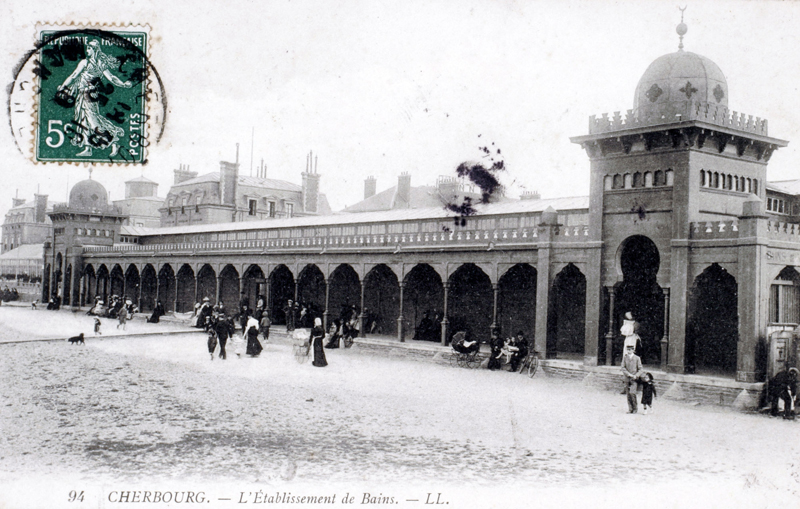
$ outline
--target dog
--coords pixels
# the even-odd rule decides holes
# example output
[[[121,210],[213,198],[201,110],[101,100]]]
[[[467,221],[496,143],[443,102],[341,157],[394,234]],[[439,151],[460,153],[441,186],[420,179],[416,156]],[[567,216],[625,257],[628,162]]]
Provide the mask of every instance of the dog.
[[[84,337],[84,333],[82,333],[78,336],[72,337],[67,340],[71,343],[75,345],[80,344],[85,344]]]

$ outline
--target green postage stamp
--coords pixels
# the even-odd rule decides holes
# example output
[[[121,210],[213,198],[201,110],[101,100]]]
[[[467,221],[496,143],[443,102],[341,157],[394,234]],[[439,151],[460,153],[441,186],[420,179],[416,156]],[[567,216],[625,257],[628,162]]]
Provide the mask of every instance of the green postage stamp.
[[[38,117],[35,148],[37,161],[143,163],[145,159],[147,140],[147,54],[148,34],[144,32],[116,32],[80,30],[76,31],[42,31],[40,35],[40,58],[35,72],[39,79]]]
[[[149,26],[85,25],[37,25],[34,48],[25,55],[17,69],[9,100],[12,130],[19,148],[37,163],[105,164],[122,165],[147,163],[147,148],[153,141],[153,131],[157,142],[163,131],[166,108],[165,96],[160,78],[149,59],[151,35]]]

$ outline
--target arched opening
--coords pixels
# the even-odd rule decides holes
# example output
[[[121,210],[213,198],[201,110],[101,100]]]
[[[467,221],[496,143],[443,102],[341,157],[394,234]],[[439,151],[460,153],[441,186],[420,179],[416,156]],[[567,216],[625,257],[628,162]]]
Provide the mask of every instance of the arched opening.
[[[270,304],[272,311],[272,315],[273,323],[282,325],[286,325],[286,318],[284,308],[289,300],[294,300],[295,294],[295,284],[293,275],[286,265],[278,265],[272,272],[270,278]]]
[[[152,264],[147,264],[143,269],[141,275],[141,284],[140,307],[142,311],[152,312],[155,307],[157,289],[158,285],[158,281],[155,270]]]
[[[772,282],[770,290],[769,321],[772,324],[800,324],[800,275],[794,266],[786,266]]]
[[[84,273],[86,289],[84,299],[84,304],[90,305],[90,306],[94,304],[97,286],[97,278],[96,273],[94,268],[91,264],[84,267]]]
[[[719,265],[715,263],[704,270],[695,280],[690,292],[686,340],[686,363],[688,371],[700,374],[732,376],[736,371],[738,331],[738,288],[735,278]]]
[[[630,311],[639,325],[639,335],[641,339],[641,347],[635,352],[641,357],[643,364],[659,364],[661,355],[660,341],[664,334],[664,294],[656,279],[660,264],[660,256],[657,246],[646,236],[636,235],[625,239],[620,248],[620,263],[623,276],[623,281],[615,286],[616,303],[615,308],[613,359],[621,359],[624,338],[619,333],[625,313]]]
[[[158,279],[159,290],[158,290],[159,298],[164,306],[165,311],[174,311],[176,308],[177,291],[175,274],[170,264],[164,264],[159,272]]]
[[[42,301],[44,302],[48,301],[51,295],[50,280],[51,264],[46,264],[43,276],[42,289]]]
[[[110,276],[106,265],[102,264],[97,271],[97,288],[96,295],[99,295],[107,306],[109,301],[108,297]]]
[[[61,284],[63,280],[63,257],[61,253],[58,253],[56,256],[53,278],[53,292],[52,296],[62,296],[62,286]]]
[[[360,283],[358,275],[350,265],[342,264],[337,267],[330,276],[329,305],[330,319],[348,319],[354,308],[360,315]]]
[[[125,278],[125,298],[130,300],[135,304],[137,304],[139,300],[140,282],[140,276],[137,267],[133,264],[131,264],[126,271]]]
[[[253,264],[246,270],[242,279],[242,293],[239,302],[235,309],[240,309],[243,305],[247,305],[249,309],[254,310],[259,296],[266,294],[266,279],[263,271],[260,266]],[[230,305],[225,305],[230,310]]]
[[[537,270],[531,266],[523,263],[515,265],[504,274],[499,280],[498,317],[497,323],[502,337],[507,337],[521,330],[529,342],[533,344],[535,329],[537,278]]]
[[[308,328],[313,326],[313,318],[322,318],[325,307],[325,277],[319,268],[315,265],[309,264],[302,269],[297,279],[297,294],[298,306],[301,312],[304,307],[307,311],[301,315],[298,315],[296,325],[297,327]]]
[[[414,331],[413,339],[427,341],[441,341],[441,325],[443,305],[443,288],[441,277],[429,264],[418,264],[406,275],[403,305],[404,323],[404,329]]]
[[[574,264],[570,263],[557,274],[553,282],[548,309],[547,340],[547,350],[546,354],[548,358],[582,358],[584,352],[585,332],[586,278]]]
[[[72,292],[72,266],[70,263],[66,268],[64,282],[63,302],[61,303],[64,305],[70,305],[72,301],[71,302]]]
[[[374,267],[365,277],[365,332],[383,335],[395,335],[397,331],[397,318],[399,314],[399,283],[396,275],[388,266],[381,264]]]
[[[176,279],[177,286],[176,293],[176,304],[175,308],[177,313],[184,313],[192,311],[195,303],[196,285],[195,275],[193,270],[188,264],[184,264],[179,270]]]
[[[216,288],[217,284],[216,277],[216,273],[210,265],[206,264],[198,271],[197,282],[197,295],[198,301],[201,301],[207,297],[212,305],[216,303]]]
[[[471,337],[480,341],[488,341],[490,337],[490,327],[492,322],[493,306],[493,291],[490,278],[475,264],[467,263],[459,267],[450,277],[450,288],[448,298],[448,316],[449,327],[448,334],[451,338],[457,331],[467,331]]]
[[[220,274],[220,303],[224,308],[226,313],[235,313],[237,300],[240,294],[239,272],[230,264],[224,267]]]
[[[111,296],[115,295],[120,298],[124,297],[124,287],[125,281],[122,269],[118,263],[112,269],[109,277],[110,289]]]

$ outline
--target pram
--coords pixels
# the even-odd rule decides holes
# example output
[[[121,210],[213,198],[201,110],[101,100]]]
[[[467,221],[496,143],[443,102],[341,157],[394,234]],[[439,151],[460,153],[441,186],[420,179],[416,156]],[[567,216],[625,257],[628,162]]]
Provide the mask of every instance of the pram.
[[[310,350],[310,331],[306,329],[295,329],[292,334],[293,349],[292,349],[295,360],[299,363],[304,363],[308,359]]]

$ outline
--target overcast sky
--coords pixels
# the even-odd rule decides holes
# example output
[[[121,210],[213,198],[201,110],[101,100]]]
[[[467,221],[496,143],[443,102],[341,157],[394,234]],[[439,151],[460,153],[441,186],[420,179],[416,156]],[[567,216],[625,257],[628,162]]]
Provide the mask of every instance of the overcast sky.
[[[104,1],[35,2],[3,0],[4,15],[0,21],[0,70],[7,85],[13,80],[13,67],[32,46],[35,22],[75,20],[148,23],[152,28],[151,61],[161,75],[169,98],[168,120],[162,141],[150,150],[148,165],[96,170],[92,177],[104,184],[115,200],[123,197],[125,180],[142,175],[160,183],[159,196],[165,197],[179,163],[201,174],[218,170],[220,160],[234,160],[236,143],[240,143],[241,172],[249,175],[252,131],[255,167],[263,157],[270,177],[299,183],[309,149],[318,155],[322,187],[335,211],[362,199],[364,178],[375,175],[379,191],[395,185],[398,173],[410,172],[413,185],[432,184],[438,175],[451,175],[458,163],[479,158],[478,145],[494,142],[504,153],[508,174],[504,179],[514,196],[526,189],[539,191],[546,198],[588,194],[588,157],[569,137],[588,133],[588,115],[631,109],[637,82],[653,59],[677,50],[680,14],[675,1],[598,1],[584,2],[472,0],[366,1],[164,2],[127,2],[123,8]],[[685,49],[708,57],[718,64],[728,80],[730,109],[769,119],[769,135],[792,142],[770,159],[769,180],[797,179],[800,166],[800,100],[800,2],[693,2],[687,5]],[[54,201],[66,201],[68,187],[88,176],[86,167],[32,164],[15,147],[9,128],[0,129],[3,186],[0,190],[0,213],[5,214],[15,193],[30,200],[38,187]]]

